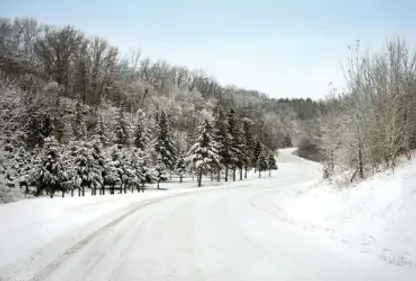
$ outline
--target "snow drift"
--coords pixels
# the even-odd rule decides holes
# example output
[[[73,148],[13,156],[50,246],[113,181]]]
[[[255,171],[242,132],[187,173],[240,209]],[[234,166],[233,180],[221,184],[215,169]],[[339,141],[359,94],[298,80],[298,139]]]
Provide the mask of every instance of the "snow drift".
[[[315,231],[315,233],[322,234],[342,243],[349,247],[355,247],[363,252],[376,255],[386,262],[399,266],[416,267],[416,159],[402,165],[394,171],[387,171],[378,174],[356,185],[349,188],[340,189],[334,184],[324,181],[302,189],[298,191],[297,196],[283,200],[279,199],[279,205],[282,215],[293,223]]]

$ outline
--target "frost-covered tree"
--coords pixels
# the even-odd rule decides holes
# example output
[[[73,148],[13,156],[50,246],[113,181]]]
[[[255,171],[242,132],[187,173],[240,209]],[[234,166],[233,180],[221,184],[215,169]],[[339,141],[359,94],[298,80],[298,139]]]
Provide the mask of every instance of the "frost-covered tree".
[[[261,143],[259,139],[257,139],[254,148],[252,162],[253,167],[255,167],[255,171],[259,169],[258,166],[258,160],[260,156],[262,150]]]
[[[146,147],[149,143],[149,137],[144,122],[145,117],[145,113],[141,110],[140,109],[137,111],[137,115],[134,126],[133,143],[135,147],[140,149],[145,152],[146,148]]]
[[[101,167],[101,163],[99,163],[99,157],[97,157],[97,152],[91,143],[86,142],[82,141],[78,141],[71,144],[73,147],[73,151],[75,158],[73,162],[73,182],[76,188],[80,189],[80,195],[85,196],[85,188],[90,188],[93,195],[96,195],[96,190],[101,188],[102,184]]]
[[[244,142],[242,130],[239,125],[240,121],[234,110],[231,108],[227,115],[226,127],[228,132],[228,134],[231,138],[230,137],[230,142],[231,146],[230,147],[231,161],[230,163],[232,167],[233,171],[233,181],[237,180],[236,179],[236,170],[239,169],[240,171],[240,178],[242,181],[242,170],[244,166],[244,159],[245,161],[244,152]]]
[[[104,147],[106,147],[109,143],[108,133],[108,129],[107,126],[102,117],[101,116],[98,120],[98,121],[95,126],[93,133],[93,140],[97,141]]]
[[[252,123],[253,123],[250,119],[246,118],[242,118],[242,158],[245,172],[243,177],[247,178],[247,174],[248,170],[252,167],[252,160],[254,157],[254,135],[252,127]]]
[[[26,138],[27,148],[32,149],[36,147],[42,147],[44,138],[42,134],[42,116],[40,113],[38,108],[35,108],[35,105],[31,105],[31,107],[29,108],[27,113],[28,119],[26,126]]]
[[[113,139],[115,144],[121,145],[125,146],[129,144],[130,137],[129,134],[129,127],[126,121],[124,114],[124,105],[125,104],[121,103],[118,108],[117,111],[115,118],[115,123],[114,130],[113,135],[114,133]]]
[[[75,138],[75,140],[80,140],[84,139],[87,133],[87,129],[85,120],[81,101],[80,97],[78,97],[75,110],[73,125],[72,126],[73,130],[73,134]]]
[[[231,161],[231,154],[230,149],[231,145],[230,140],[231,139],[227,131],[225,121],[226,117],[221,107],[218,107],[215,114],[213,133],[213,137],[218,146],[219,154],[221,157],[221,165],[218,165],[217,170],[217,181],[220,181],[220,177],[221,167],[224,167],[225,171],[225,181],[228,181],[228,173]]]
[[[45,114],[43,116],[41,131],[43,138],[47,138],[53,136],[54,136],[54,130],[53,121],[49,113]]]
[[[185,158],[183,156],[179,156],[181,157],[178,157],[175,169],[179,176],[180,180],[179,180],[181,184],[183,181],[183,175],[184,175],[186,171]]]
[[[276,159],[274,155],[272,154],[271,153],[268,157],[268,163],[269,175],[270,178],[271,174],[271,170],[277,170],[278,168],[276,161]]]
[[[110,188],[110,193],[113,194],[115,193],[115,189],[118,188],[122,193],[123,175],[124,171],[123,170],[123,165],[122,158],[123,160],[122,145],[114,145],[111,149],[106,162],[104,166],[104,170],[103,175],[104,184]]]
[[[268,163],[264,155],[262,154],[261,153],[258,159],[258,163],[257,165],[259,173],[259,178],[261,177],[261,173],[262,171],[266,171],[268,168]]]
[[[156,164],[154,168],[154,177],[156,178],[157,184],[157,189],[161,188],[160,187],[160,182],[167,179],[166,172],[167,172],[167,168],[164,163],[163,158],[163,156],[159,154],[157,157],[156,162]]]
[[[3,151],[0,151],[0,155],[4,155],[0,161],[0,173],[2,173],[5,180],[6,186],[10,188],[19,188],[25,187],[25,194],[28,193],[28,180],[27,176],[30,171],[31,167],[31,155],[22,147],[15,147],[11,141],[9,141],[4,144]]]
[[[165,111],[161,111],[158,116],[156,131],[156,136],[154,142],[154,149],[158,156],[160,156],[162,161],[164,165],[169,171],[173,171],[176,163],[176,153],[174,143],[172,139],[170,130],[169,125]]]
[[[190,149],[187,153],[186,162],[191,164],[197,175],[198,186],[202,186],[202,176],[215,169],[220,165],[221,161],[221,157],[218,150],[218,145],[214,138],[211,126],[208,120],[204,120],[203,124],[198,127],[196,137],[194,143]]]
[[[69,175],[63,159],[61,158],[62,153],[58,143],[55,138],[52,136],[45,139],[43,148],[37,159],[36,165],[30,176],[29,181],[32,185],[36,187],[35,195],[38,196],[45,192],[46,192],[50,195],[51,199],[57,191],[61,191],[63,196],[69,185]]]

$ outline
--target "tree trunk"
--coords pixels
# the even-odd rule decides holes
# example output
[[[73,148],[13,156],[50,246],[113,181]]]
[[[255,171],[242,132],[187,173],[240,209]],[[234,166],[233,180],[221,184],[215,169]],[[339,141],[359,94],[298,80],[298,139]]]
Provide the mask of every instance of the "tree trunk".
[[[228,167],[226,167],[225,170],[225,182],[228,182]]]
[[[198,187],[201,187],[202,183],[202,169],[201,169],[198,174]]]
[[[65,191],[62,191],[62,198],[66,197],[65,196]]]
[[[261,176],[261,171],[259,169],[259,179]]]
[[[157,183],[157,189],[159,189],[160,188],[159,183],[160,185],[160,180],[158,180]]]
[[[172,172],[173,171],[169,170],[169,177],[171,181],[172,179]]]
[[[247,166],[245,169],[244,178],[247,179],[247,175],[248,171]]]
[[[211,171],[211,183],[214,179],[214,173],[215,172]]]
[[[72,187],[71,192],[71,197],[75,196],[74,195],[74,189]]]
[[[217,168],[217,182],[220,182],[221,171],[220,168]]]
[[[234,166],[233,171],[233,180],[235,183],[236,179],[236,169]]]
[[[269,169],[269,177],[271,177],[271,169]]]
[[[360,178],[364,178],[363,164],[363,160],[362,151],[361,144],[359,144],[359,172]]]
[[[243,180],[243,169],[241,166],[240,171],[240,180]]]
[[[82,189],[82,195],[84,198],[85,194],[85,186],[83,186]]]
[[[179,178],[180,176],[180,183],[184,182],[183,181],[183,176],[181,172]]]

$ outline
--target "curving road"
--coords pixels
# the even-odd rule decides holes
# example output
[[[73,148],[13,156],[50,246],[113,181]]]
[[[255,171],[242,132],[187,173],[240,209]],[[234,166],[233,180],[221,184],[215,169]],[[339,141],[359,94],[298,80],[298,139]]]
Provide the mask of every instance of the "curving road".
[[[81,239],[52,262],[24,280],[95,280],[112,280],[116,281],[151,280],[191,281],[208,280],[240,281],[269,280],[397,280],[404,280],[395,269],[382,263],[376,258],[365,255],[336,243],[317,236],[291,223],[286,219],[279,217],[279,208],[277,199],[295,195],[300,185],[306,185],[321,175],[318,167],[291,154],[292,150],[283,150],[280,155],[279,168],[272,178],[253,178],[226,188],[206,189],[196,192],[179,194],[138,204],[120,213],[98,230]]]

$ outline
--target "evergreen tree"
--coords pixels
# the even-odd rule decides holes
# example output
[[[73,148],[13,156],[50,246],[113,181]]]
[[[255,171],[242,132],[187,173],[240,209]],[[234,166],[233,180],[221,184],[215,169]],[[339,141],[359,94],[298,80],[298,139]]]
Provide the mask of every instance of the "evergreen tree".
[[[125,146],[129,144],[129,138],[130,140],[129,133],[129,128],[126,122],[124,114],[124,105],[125,104],[121,103],[117,111],[116,118],[115,118],[114,139],[114,143],[117,144]]]
[[[107,136],[108,134],[108,130],[107,126],[102,117],[100,117],[94,129],[93,134],[93,138],[97,143],[97,141],[104,147],[105,147],[109,144],[109,140]]]
[[[122,170],[123,168],[122,180],[124,193],[127,193],[127,188],[131,188],[130,189],[133,194],[135,187],[139,193],[140,189],[140,180],[141,176],[140,171],[138,164],[137,149],[124,148],[123,151],[122,163],[123,161]]]
[[[42,148],[43,142],[44,138],[42,134],[42,127],[43,121],[41,109],[37,102],[33,98],[29,98],[27,107],[26,115],[28,120],[25,127],[27,148],[32,149],[36,147]]]
[[[90,188],[93,195],[97,194],[95,190],[101,188],[102,182],[100,165],[96,158],[94,147],[89,143],[81,141],[82,142],[76,142],[72,144],[75,147],[74,151],[76,156],[73,169],[74,171],[74,175],[73,179],[75,184],[77,188],[81,190],[81,195],[85,197],[85,188]]]
[[[91,152],[94,159],[94,166],[100,178],[100,186],[95,186],[94,184],[93,195],[96,195],[96,188],[100,187],[100,194],[105,194],[104,177],[105,163],[105,159],[103,155],[102,148],[102,146],[100,142],[94,142],[92,146],[92,150]]]
[[[221,107],[218,107],[216,111],[215,116],[213,134],[214,139],[218,146],[219,154],[221,158],[221,165],[218,165],[217,170],[217,180],[220,181],[220,177],[221,167],[225,167],[225,181],[228,181],[228,174],[229,166],[231,161],[230,146],[230,138],[227,132],[226,127],[224,120],[225,120],[225,116],[223,111]]]
[[[55,138],[52,136],[45,139],[43,148],[37,160],[37,164],[33,172],[30,176],[29,182],[34,185],[36,189],[35,195],[38,196],[42,194],[45,190],[49,194],[52,199],[54,193],[58,191],[62,191],[62,196],[66,192],[69,182],[68,183],[69,177],[65,165],[61,156],[61,151],[58,143]]]
[[[133,142],[134,146],[142,150],[143,151],[145,151],[146,147],[149,142],[148,133],[144,125],[145,114],[139,109],[137,113],[137,118],[135,124],[133,139]]]
[[[182,156],[180,156],[177,161],[176,166],[176,171],[179,175],[180,179],[180,183],[184,182],[183,181],[183,176],[186,171],[185,160],[186,159]]]
[[[266,171],[268,168],[268,163],[264,155],[262,154],[261,153],[258,159],[258,163],[257,165],[259,173],[259,178],[261,177],[261,173],[262,171]]]
[[[158,116],[156,132],[156,136],[154,148],[157,155],[161,157],[161,160],[164,166],[170,171],[174,169],[176,162],[176,155],[173,141],[171,137],[170,130],[166,116],[166,113],[162,110]]]
[[[212,130],[210,123],[206,120],[204,120],[203,124],[198,127],[197,132],[197,136],[192,146],[188,152],[185,162],[192,163],[193,169],[196,171],[198,183],[198,187],[202,185],[202,176],[208,172],[211,171],[220,165],[221,159],[218,149],[219,146],[215,140],[213,135]]]
[[[258,170],[258,162],[262,149],[261,144],[259,139],[257,139],[254,149],[252,161],[253,168],[254,166],[256,171],[257,168]]]
[[[80,98],[78,98],[76,105],[75,116],[73,124],[73,134],[75,138],[75,140],[80,140],[84,138],[86,136],[87,130],[85,122],[82,108],[82,104]]]
[[[252,122],[251,120],[247,118],[243,118],[242,123],[242,136],[243,134],[242,141],[242,153],[243,163],[245,171],[244,177],[247,178],[247,173],[250,168],[251,168],[252,164],[252,160],[254,157],[254,139],[252,126]]]
[[[43,138],[47,138],[53,136],[54,134],[54,128],[52,119],[50,115],[51,114],[44,114],[43,119],[41,130],[41,135],[42,133]]]
[[[268,158],[268,164],[269,174],[269,178],[271,175],[271,170],[276,170],[278,169],[275,156],[272,154],[270,154]]]
[[[12,141],[7,140],[3,147],[4,152],[0,152],[3,156],[4,159],[0,160],[1,167],[0,171],[3,175],[5,182],[6,186],[10,188],[19,188],[25,187],[25,193],[28,193],[28,183],[27,174],[29,173],[31,166],[31,155],[22,147],[15,147]]]
[[[160,153],[157,157],[156,162],[156,164],[154,168],[155,172],[155,176],[157,183],[157,189],[161,188],[160,187],[160,182],[165,180],[167,179],[166,174],[167,167],[165,165],[163,159],[163,157]]]
[[[114,145],[111,149],[109,157],[104,166],[104,184],[110,187],[110,193],[113,194],[115,193],[115,189],[118,188],[121,194],[123,182],[123,172],[124,174],[123,168],[122,157],[123,159],[122,150],[122,145]]]
[[[230,138],[229,145],[230,143],[229,149],[229,153],[230,157],[228,163],[230,167],[233,171],[233,181],[237,180],[236,179],[236,168],[243,168],[242,145],[241,147],[242,142],[241,135],[239,127],[237,123],[237,118],[234,110],[230,109],[229,113],[227,115],[226,128],[228,137]]]
[[[153,182],[154,180],[154,176],[153,178],[151,167],[151,163],[149,155],[146,151],[137,150],[138,159],[138,163],[137,164],[140,171],[141,176],[142,174],[141,183],[142,190],[144,193],[144,188],[145,184],[149,184]]]

